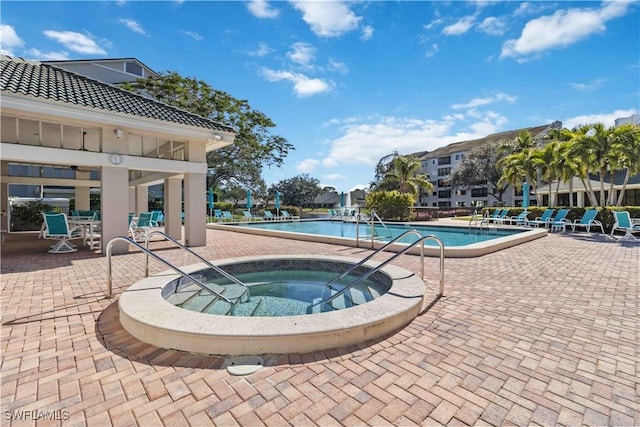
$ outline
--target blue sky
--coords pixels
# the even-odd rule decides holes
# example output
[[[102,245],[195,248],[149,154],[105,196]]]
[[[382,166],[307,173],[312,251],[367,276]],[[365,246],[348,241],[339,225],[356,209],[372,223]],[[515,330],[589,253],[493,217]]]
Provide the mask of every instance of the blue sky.
[[[369,1],[219,1],[2,2],[0,42],[2,53],[38,60],[135,57],[158,72],[175,71],[184,76],[195,77],[240,99],[244,99],[278,124],[274,131],[296,146],[282,168],[265,169],[263,176],[268,184],[305,173],[341,191],[369,185],[378,159],[396,150],[402,154],[434,149],[456,141],[480,138],[496,132],[560,121],[567,127],[599,121],[612,126],[614,118],[630,116],[640,111],[640,3],[621,1],[601,2],[555,1],[534,2],[478,1],[397,2]]]

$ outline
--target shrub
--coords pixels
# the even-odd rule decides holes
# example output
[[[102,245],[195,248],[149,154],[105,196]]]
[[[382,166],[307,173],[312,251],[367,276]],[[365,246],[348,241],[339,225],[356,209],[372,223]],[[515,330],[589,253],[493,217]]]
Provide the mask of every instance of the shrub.
[[[369,193],[366,197],[366,202],[367,208],[375,209],[382,218],[393,220],[406,220],[410,218],[411,210],[415,203],[415,198],[412,194],[402,193],[396,190],[391,191],[376,191]]]

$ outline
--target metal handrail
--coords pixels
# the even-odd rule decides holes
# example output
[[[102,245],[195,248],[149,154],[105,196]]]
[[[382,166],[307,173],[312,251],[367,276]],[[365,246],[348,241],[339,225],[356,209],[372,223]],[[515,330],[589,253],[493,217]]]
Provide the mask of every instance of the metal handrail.
[[[384,237],[392,237],[393,233],[390,231],[386,225],[378,215],[374,208],[370,210],[371,220],[370,224],[365,218],[365,223],[371,227],[371,231],[369,236],[365,236],[371,238],[371,249],[375,248],[374,247],[375,238],[380,239]],[[375,222],[376,218],[389,235],[387,236],[377,236],[375,228]],[[356,218],[356,247],[359,247],[359,242],[360,238],[359,233],[359,221],[360,217],[359,214]]]
[[[201,261],[214,270],[228,279],[239,285],[244,287],[249,288],[247,285],[235,277],[225,271],[221,268],[213,264],[178,241],[165,233],[159,230],[155,230],[148,234],[145,241],[145,246],[148,250],[149,244],[149,239],[152,235],[159,234],[176,244],[199,259]],[[147,251],[145,262],[145,277],[149,277],[149,254]]]
[[[125,241],[146,253],[175,271],[182,276],[191,280],[200,287],[214,294],[231,305],[231,314],[234,313],[235,305],[236,304],[229,299],[208,287],[199,280],[175,266],[168,261],[162,258],[128,237],[122,236],[117,236],[109,241],[106,247],[107,259],[107,298],[113,298],[112,288],[111,249],[114,242],[118,240]]]
[[[311,308],[317,305],[330,302],[350,289],[368,278],[390,262],[410,249],[418,243],[422,243],[421,255],[424,248],[424,241],[432,239],[436,241],[440,247],[440,279],[438,296],[444,296],[444,246],[441,240],[436,235],[427,235],[412,243],[386,260],[376,267],[370,270],[342,289],[326,299],[313,304],[309,307]]]
[[[373,257],[379,253],[383,251],[388,247],[404,237],[410,234],[417,234],[421,238],[422,236],[417,230],[413,229],[405,232],[395,238],[366,257],[359,262],[348,269],[344,272],[328,282],[323,287],[328,287],[344,277],[356,269],[361,266]],[[424,260],[423,251],[421,251],[421,271],[422,277],[424,280]]]

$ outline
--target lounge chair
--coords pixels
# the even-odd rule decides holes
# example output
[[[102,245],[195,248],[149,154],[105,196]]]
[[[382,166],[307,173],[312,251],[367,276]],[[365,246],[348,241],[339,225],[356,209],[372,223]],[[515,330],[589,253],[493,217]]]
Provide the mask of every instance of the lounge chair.
[[[300,220],[300,216],[294,216],[290,214],[287,210],[281,210],[280,212],[283,219],[288,220]]]
[[[42,213],[44,219],[45,229],[43,233],[43,238],[57,241],[57,243],[50,247],[48,253],[68,253],[77,251],[77,246],[71,242],[71,240],[78,239],[82,239],[84,236],[84,227],[80,226],[72,228],[69,227],[67,216],[63,213]]]
[[[534,226],[538,227],[542,225],[542,226],[547,227],[550,222],[555,211],[555,209],[546,209],[540,217],[537,217],[533,220],[527,221],[527,225]]]
[[[224,211],[222,211],[223,219],[223,221],[231,221],[231,222],[235,221],[235,219],[233,215],[230,211],[226,210]]]
[[[507,217],[503,219],[503,223],[505,222],[509,222],[509,224],[514,225],[526,225],[528,221],[527,217],[528,213],[527,211],[523,211],[518,215],[514,217]]]
[[[628,211],[613,211],[615,221],[611,231],[611,237],[615,237],[613,233],[617,230],[625,232],[625,235],[619,238],[619,240],[637,240],[639,239],[632,234],[636,233],[640,233],[640,219],[632,219]]]
[[[571,222],[569,224],[574,232],[575,232],[576,227],[581,227],[585,228],[587,233],[589,233],[591,227],[600,227],[603,234],[604,234],[603,224],[599,221],[595,219],[598,213],[598,210],[594,209],[585,210],[585,211],[582,217]]]
[[[497,219],[501,214],[503,210],[501,208],[497,208],[491,215],[484,217],[482,221],[485,222],[491,222],[497,220]]]
[[[264,219],[270,221],[279,220],[282,218],[280,217],[274,216],[272,212],[270,210],[266,210],[262,213],[264,214]]]
[[[246,210],[247,211],[243,211],[244,220],[245,219],[249,221],[260,221],[264,219],[262,217],[254,216],[250,211]]]
[[[550,231],[558,231],[562,230],[562,232],[566,232],[566,225],[570,224],[570,221],[566,219],[566,217],[570,210],[568,209],[560,209],[558,212],[549,223]]]
[[[130,224],[129,231],[131,238],[136,241],[142,240],[147,238],[150,232],[151,226],[152,228],[151,222],[152,212],[141,212],[138,217],[133,219]]]
[[[221,221],[224,219],[223,216],[222,211],[219,209],[215,209],[213,210],[214,218],[217,221]]]
[[[493,215],[487,218],[485,222],[492,223],[490,222],[498,223],[502,223],[507,216],[509,210],[510,209],[507,208],[503,209],[496,209],[496,211],[494,211]]]

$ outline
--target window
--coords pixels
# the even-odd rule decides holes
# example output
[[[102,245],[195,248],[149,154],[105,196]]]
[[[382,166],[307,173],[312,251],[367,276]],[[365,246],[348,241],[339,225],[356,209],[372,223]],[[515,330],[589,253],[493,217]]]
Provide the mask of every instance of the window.
[[[438,165],[447,165],[451,164],[451,156],[445,156],[443,157],[439,157],[438,160]]]
[[[446,176],[450,174],[451,170],[451,168],[449,167],[445,168],[439,168],[437,172],[438,174],[438,176]]]
[[[459,191],[459,195],[463,196],[467,194],[467,190],[466,189],[462,189],[460,190]]]
[[[138,64],[134,62],[126,62],[125,65],[125,71],[128,73],[133,74],[139,76],[143,76],[142,69],[142,67]]]
[[[441,190],[439,191],[438,192],[438,198],[450,198],[451,196],[451,191],[449,190]]]
[[[475,189],[471,189],[471,196],[474,197],[487,197],[488,193],[488,192],[487,188],[473,188]]]

